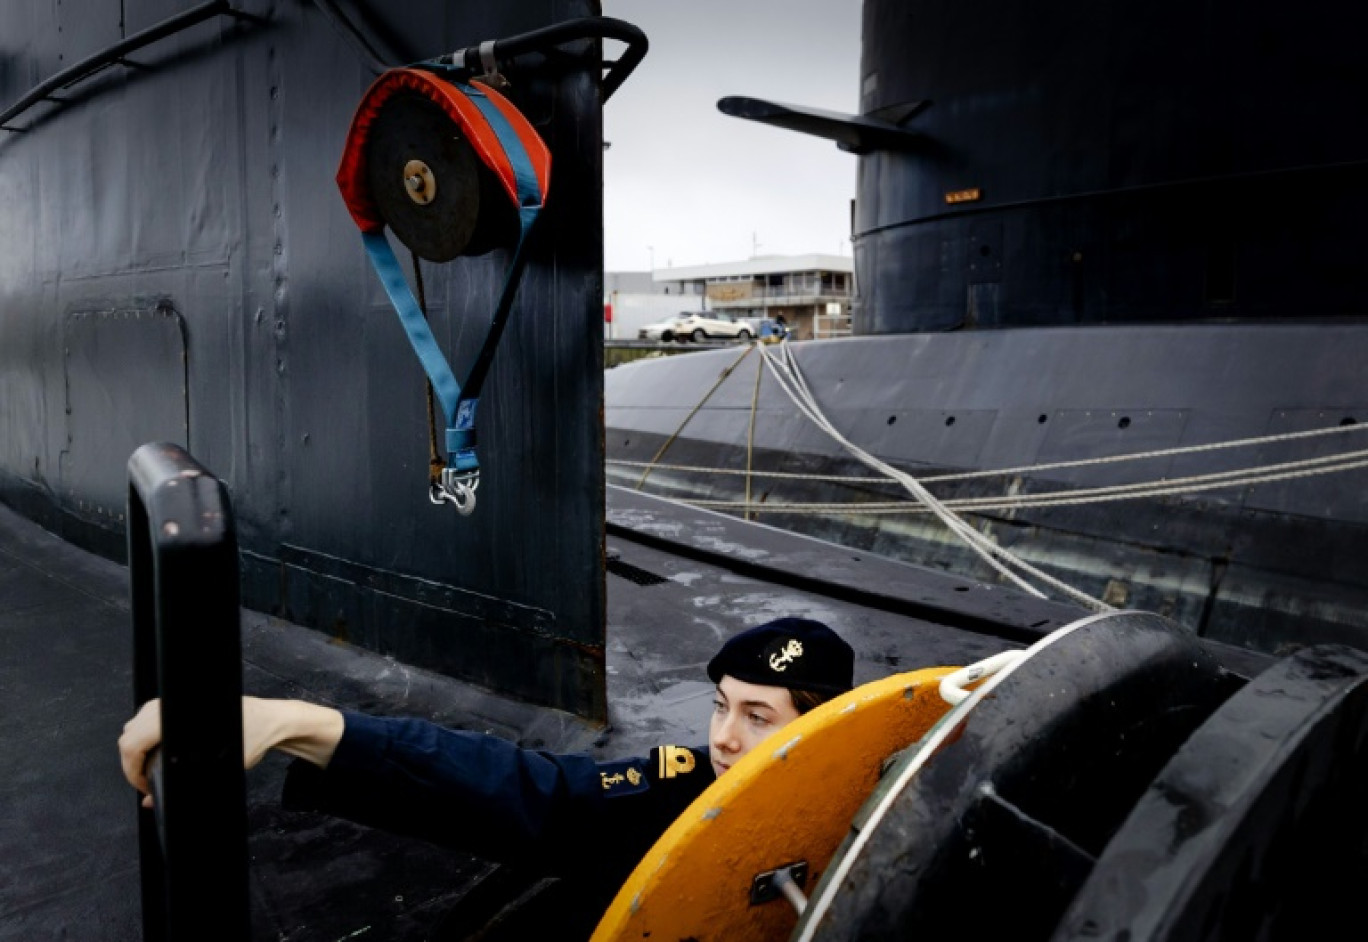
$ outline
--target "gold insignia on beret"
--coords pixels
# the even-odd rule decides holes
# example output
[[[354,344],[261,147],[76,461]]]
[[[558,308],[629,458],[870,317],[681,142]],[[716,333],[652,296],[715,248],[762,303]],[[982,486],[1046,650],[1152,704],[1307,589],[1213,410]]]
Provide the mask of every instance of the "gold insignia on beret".
[[[784,672],[790,663],[803,654],[802,643],[795,638],[791,638],[780,651],[771,655],[769,659],[769,667],[776,672]]]
[[[658,766],[659,778],[667,779],[691,772],[695,766],[695,756],[688,748],[673,746],[663,746],[659,748]]]

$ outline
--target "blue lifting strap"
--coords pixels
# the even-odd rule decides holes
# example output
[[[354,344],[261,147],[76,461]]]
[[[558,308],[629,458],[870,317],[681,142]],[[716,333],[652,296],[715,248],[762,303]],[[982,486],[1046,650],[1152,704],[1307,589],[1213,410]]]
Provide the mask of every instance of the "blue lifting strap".
[[[442,352],[406,280],[383,229],[361,233],[369,257],[442,406],[446,422],[447,468],[442,480],[453,478],[469,482],[478,474],[479,466],[475,451],[475,418],[480,392],[505,325],[525,266],[528,235],[544,202],[541,187],[522,142],[501,111],[481,91],[465,83],[451,83],[479,108],[504,149],[515,174],[519,206],[520,235],[484,342],[462,388]]]

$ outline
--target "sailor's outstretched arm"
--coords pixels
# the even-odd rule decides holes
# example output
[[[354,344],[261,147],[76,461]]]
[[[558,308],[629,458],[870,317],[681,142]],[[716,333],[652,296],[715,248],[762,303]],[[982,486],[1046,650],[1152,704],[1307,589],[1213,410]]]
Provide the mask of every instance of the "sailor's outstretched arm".
[[[349,712],[344,714],[344,732],[327,766],[294,762],[286,778],[283,803],[289,809],[321,811],[362,823],[454,846],[497,860],[537,856],[569,840],[601,812],[603,802],[598,763],[586,755],[559,755],[523,749],[503,739],[479,733],[448,729],[421,719],[384,718]]]
[[[252,769],[271,748],[297,758],[286,776],[283,804],[288,809],[326,812],[365,824],[457,847],[496,860],[533,858],[553,866],[561,848],[581,842],[581,836],[595,831],[607,788],[598,763],[586,755],[558,755],[524,749],[494,736],[444,728],[425,720],[378,717],[336,710],[302,701],[243,697],[244,766]],[[161,742],[160,701],[152,700],[127,723],[118,744],[124,776],[151,801],[144,765],[150,751]]]
[[[337,710],[298,700],[267,699],[242,697],[244,766],[249,769],[257,765],[269,750],[274,749],[309,762],[321,768],[328,765],[344,731],[343,715]],[[150,804],[150,790],[145,770],[148,755],[161,741],[161,703],[157,698],[147,702],[125,726],[118,742],[123,773],[130,783],[146,796],[143,803]]]

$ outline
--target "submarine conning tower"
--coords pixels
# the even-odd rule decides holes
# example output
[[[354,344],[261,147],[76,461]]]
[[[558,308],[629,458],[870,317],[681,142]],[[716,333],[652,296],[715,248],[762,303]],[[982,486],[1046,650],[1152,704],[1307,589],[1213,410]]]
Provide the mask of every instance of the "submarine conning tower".
[[[852,224],[857,291],[853,330],[862,334],[1028,326],[1327,319],[1368,312],[1368,285],[1360,275],[1361,231],[1368,206],[1368,62],[1361,49],[1365,8],[1344,2],[1282,3],[1212,0],[1207,3],[1064,0],[1047,4],[1005,4],[979,0],[866,0],[859,101],[862,118],[901,131],[862,149]]]

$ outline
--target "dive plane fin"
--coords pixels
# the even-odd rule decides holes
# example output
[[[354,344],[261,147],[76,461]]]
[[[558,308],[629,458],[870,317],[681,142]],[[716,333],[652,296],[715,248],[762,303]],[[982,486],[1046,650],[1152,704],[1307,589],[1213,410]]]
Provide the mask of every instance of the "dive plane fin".
[[[725,114],[833,140],[840,149],[857,154],[878,150],[911,150],[925,140],[925,136],[885,120],[745,97],[733,96],[718,100],[718,108]],[[928,102],[919,102],[905,115],[904,120],[919,112]]]

